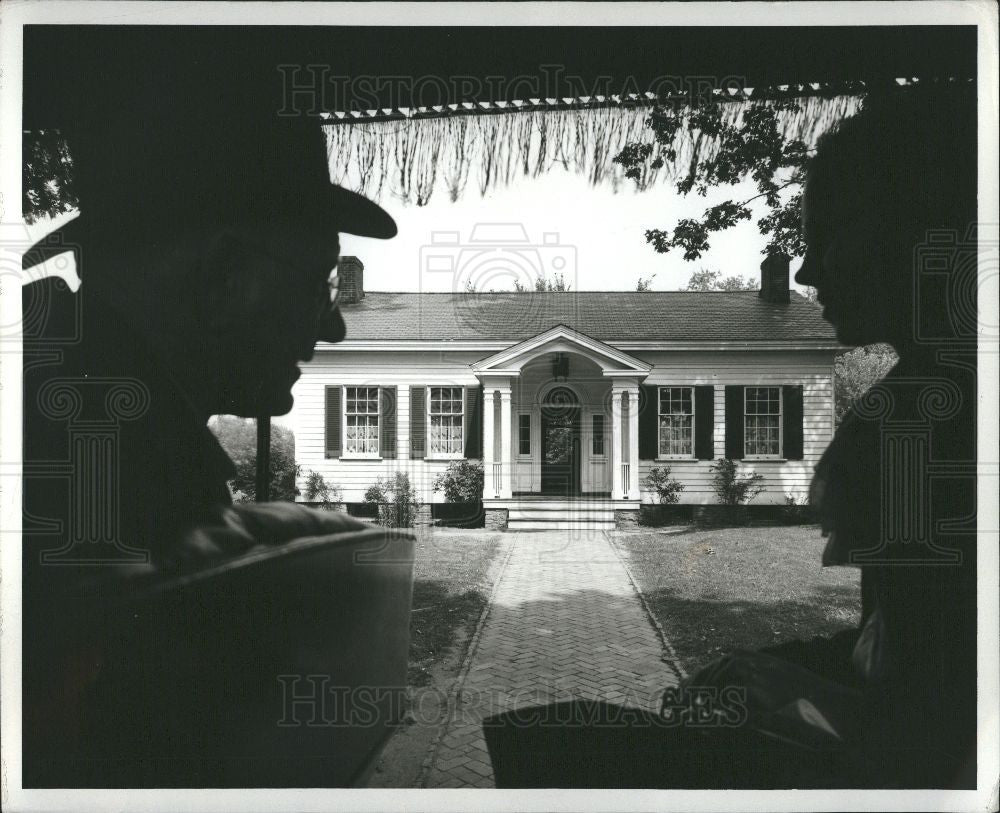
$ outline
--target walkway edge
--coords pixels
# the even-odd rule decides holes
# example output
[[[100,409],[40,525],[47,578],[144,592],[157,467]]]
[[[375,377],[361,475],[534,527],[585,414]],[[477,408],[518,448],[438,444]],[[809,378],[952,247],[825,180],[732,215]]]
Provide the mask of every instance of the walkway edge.
[[[469,641],[461,666],[449,690],[448,698],[457,698],[459,691],[464,683],[479,645],[483,629],[491,612],[498,589],[505,573],[519,535],[515,533],[509,536],[509,541],[486,604],[478,620],[472,636]],[[434,739],[422,764],[417,783],[417,788],[425,788],[428,777],[436,759],[441,741],[449,729],[451,720],[447,720],[440,728]]]
[[[632,571],[625,557],[619,549],[614,538],[605,531],[605,537],[625,571],[628,578],[639,599],[644,611],[655,630],[665,653],[662,659],[681,681],[685,680],[688,676],[682,665],[664,630],[652,610],[648,601]]]

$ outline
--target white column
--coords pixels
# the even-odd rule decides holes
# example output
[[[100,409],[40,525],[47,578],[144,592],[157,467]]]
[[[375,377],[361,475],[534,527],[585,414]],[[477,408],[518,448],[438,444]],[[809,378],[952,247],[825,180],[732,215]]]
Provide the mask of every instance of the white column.
[[[611,455],[612,473],[612,499],[623,499],[622,469],[622,426],[621,397],[623,389],[612,384],[611,410],[612,424]]]
[[[638,440],[639,428],[639,387],[631,387],[627,390],[629,398],[629,410],[628,414],[629,426],[629,447],[627,451],[630,475],[629,480],[629,486],[626,497],[632,500],[640,499],[639,478],[639,444]]]
[[[491,499],[496,497],[493,482],[494,445],[495,424],[494,419],[494,390],[488,386],[484,386],[483,403],[483,433],[484,499]]]
[[[513,464],[512,459],[512,415],[511,392],[510,385],[499,389],[501,401],[500,431],[501,435],[501,498],[512,499]]]

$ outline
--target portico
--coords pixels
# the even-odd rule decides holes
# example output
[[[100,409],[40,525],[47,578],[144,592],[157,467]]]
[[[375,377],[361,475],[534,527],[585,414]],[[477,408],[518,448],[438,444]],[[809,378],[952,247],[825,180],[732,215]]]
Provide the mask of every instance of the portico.
[[[487,508],[515,508],[527,498],[547,497],[563,500],[603,498],[617,504],[638,503],[640,497],[638,480],[639,452],[638,435],[640,384],[650,370],[650,365],[618,349],[560,324],[547,331],[514,345],[472,365],[473,372],[482,383],[484,400],[483,417],[484,503]]]

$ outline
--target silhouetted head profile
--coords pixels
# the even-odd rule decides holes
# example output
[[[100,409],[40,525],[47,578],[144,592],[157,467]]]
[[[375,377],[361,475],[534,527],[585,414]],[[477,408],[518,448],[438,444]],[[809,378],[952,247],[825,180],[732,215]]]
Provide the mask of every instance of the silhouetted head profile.
[[[310,359],[317,340],[338,341],[345,336],[344,323],[334,304],[340,232],[385,239],[397,233],[393,219],[372,201],[330,183],[327,151],[320,118],[304,114],[280,116],[281,103],[275,66],[219,59],[176,68],[167,80],[154,83],[117,71],[100,86],[93,107],[69,110],[69,121],[59,121],[72,152],[81,213],[73,229],[81,246],[79,265],[84,305],[112,306],[155,348],[203,415],[226,413],[247,416],[288,413],[299,361]]]
[[[903,355],[921,345],[932,345],[944,335],[969,333],[969,314],[975,315],[975,246],[967,242],[976,216],[976,99],[974,86],[967,83],[941,83],[902,89],[887,95],[867,97],[862,111],[825,133],[809,166],[803,202],[803,223],[808,251],[795,281],[816,287],[825,318],[835,326],[839,340],[850,345],[889,342]]]

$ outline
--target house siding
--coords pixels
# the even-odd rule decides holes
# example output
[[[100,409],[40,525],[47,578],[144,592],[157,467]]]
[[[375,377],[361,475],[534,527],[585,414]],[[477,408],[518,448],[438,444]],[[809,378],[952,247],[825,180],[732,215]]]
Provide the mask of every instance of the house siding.
[[[296,460],[303,470],[298,484],[301,491],[306,477],[313,471],[322,475],[328,484],[340,487],[344,502],[361,502],[364,493],[377,479],[401,470],[408,474],[421,502],[442,502],[443,494],[433,492],[434,479],[447,468],[449,461],[410,459],[410,385],[478,386],[480,382],[471,372],[469,365],[481,357],[482,353],[362,352],[318,351],[312,361],[302,365],[302,375],[293,390],[295,402],[292,410],[284,420],[295,435]],[[327,459],[325,455],[325,387],[333,384],[352,386],[398,386],[396,459]]]
[[[400,470],[408,474],[421,502],[443,502],[443,494],[433,492],[433,480],[448,467],[449,460],[410,460],[410,386],[479,386],[470,365],[489,354],[476,351],[431,352],[323,349],[308,363],[294,389],[295,406],[284,422],[295,432],[296,456],[304,477],[316,470],[329,484],[339,486],[346,502],[362,501],[364,492],[378,478]],[[806,496],[814,467],[833,435],[834,402],[832,371],[834,351],[637,351],[632,354],[653,367],[642,383],[651,386],[714,386],[714,457],[725,456],[725,385],[778,386],[796,384],[803,386],[803,460],[745,461],[740,468],[763,474],[765,490],[753,501],[757,504],[780,504],[790,495],[799,498]],[[396,459],[328,459],[325,453],[325,386],[336,385],[398,386]],[[540,423],[537,406],[537,386],[546,380],[546,364],[527,365],[521,377],[513,379],[511,449],[514,491],[537,491],[540,485]],[[608,491],[611,483],[611,418],[606,418],[606,463],[589,459],[591,415],[602,408],[610,384],[588,360],[573,356],[567,383],[581,394],[581,447],[585,462],[581,483],[585,491]],[[670,465],[673,475],[684,484],[681,503],[703,504],[717,501],[711,486],[711,461],[638,461],[640,483],[654,465]],[[517,415],[524,411],[532,414],[531,433],[532,459],[518,458]],[[655,502],[655,495],[642,490],[642,502]]]
[[[636,356],[654,367],[642,384],[653,386],[689,386],[713,384],[715,392],[714,458],[725,457],[725,385],[776,386],[799,384],[803,386],[803,459],[778,461],[742,461],[740,467],[743,472],[760,472],[765,490],[754,500],[754,504],[782,504],[787,496],[802,498],[807,495],[814,468],[833,436],[833,410],[834,396],[831,369],[832,352],[766,352],[743,351],[714,353],[634,352]],[[713,461],[651,461],[639,459],[640,483],[654,466],[670,465],[673,476],[686,486],[679,499],[685,504],[706,504],[718,501],[711,484]],[[655,494],[644,490],[640,494],[643,503],[656,502]]]

